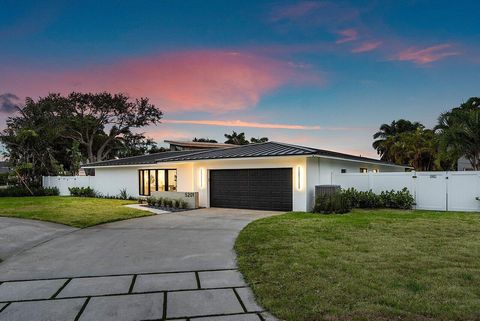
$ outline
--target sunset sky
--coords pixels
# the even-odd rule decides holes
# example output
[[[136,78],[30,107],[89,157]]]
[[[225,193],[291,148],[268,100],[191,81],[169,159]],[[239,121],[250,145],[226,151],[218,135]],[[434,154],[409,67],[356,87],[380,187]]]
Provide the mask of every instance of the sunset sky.
[[[471,96],[480,96],[480,1],[247,1],[174,0],[140,1],[20,1],[0,0],[0,127],[5,128],[5,120],[13,111],[12,105],[21,103],[26,96],[37,98],[50,92],[91,91],[123,92],[133,97],[148,97],[165,115],[163,124],[142,130],[159,142],[168,139],[186,140],[195,137],[209,137],[223,142],[223,134],[233,130],[246,132],[247,137],[267,136],[273,140],[369,156],[377,156],[371,146],[373,134],[381,124],[401,117],[433,125],[439,113],[457,105]]]

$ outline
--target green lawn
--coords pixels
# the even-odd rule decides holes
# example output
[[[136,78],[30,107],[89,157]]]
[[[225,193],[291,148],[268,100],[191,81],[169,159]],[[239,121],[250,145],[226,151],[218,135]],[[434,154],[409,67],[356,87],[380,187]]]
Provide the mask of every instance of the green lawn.
[[[421,211],[368,210],[356,210],[347,215],[324,215],[300,213],[293,213],[262,219],[249,224],[240,234],[235,245],[240,269],[252,287],[260,303],[269,311],[285,320],[480,320],[480,213],[452,213]]]
[[[45,197],[4,197],[0,198],[0,216],[34,219],[59,223],[76,227],[82,228],[99,224],[109,222],[151,215],[151,213],[144,211],[127,208],[122,205],[137,203],[133,201],[92,198],[49,196]]]

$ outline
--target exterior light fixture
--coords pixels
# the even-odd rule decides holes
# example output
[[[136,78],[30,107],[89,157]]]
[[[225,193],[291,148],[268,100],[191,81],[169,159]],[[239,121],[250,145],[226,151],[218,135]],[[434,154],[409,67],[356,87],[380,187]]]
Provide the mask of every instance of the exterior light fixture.
[[[199,171],[199,187],[202,189],[206,188],[205,187],[205,170],[204,168],[200,168]]]
[[[303,169],[301,165],[298,165],[296,168],[296,187],[298,191],[302,190],[303,182]]]

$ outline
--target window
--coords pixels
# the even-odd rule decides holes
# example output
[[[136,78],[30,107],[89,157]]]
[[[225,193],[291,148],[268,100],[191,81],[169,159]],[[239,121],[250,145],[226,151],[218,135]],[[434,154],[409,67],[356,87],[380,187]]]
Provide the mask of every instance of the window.
[[[139,195],[148,196],[153,192],[158,191],[177,191],[177,173],[176,169],[152,169],[150,170],[146,169],[144,170],[139,170]]]
[[[360,168],[360,173],[368,173],[368,168]]]
[[[341,169],[341,173],[345,173],[348,171],[345,169]]]
[[[373,169],[372,172],[374,173],[378,173],[379,171],[379,169]]]

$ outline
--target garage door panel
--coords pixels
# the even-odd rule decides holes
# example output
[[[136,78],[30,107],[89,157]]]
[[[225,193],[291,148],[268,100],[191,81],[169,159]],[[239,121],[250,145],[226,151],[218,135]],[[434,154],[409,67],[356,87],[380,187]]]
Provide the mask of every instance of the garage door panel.
[[[226,170],[210,170],[210,205],[213,207],[226,207],[250,209],[279,210],[290,211],[292,208],[292,168],[277,168],[273,169],[248,169]]]

